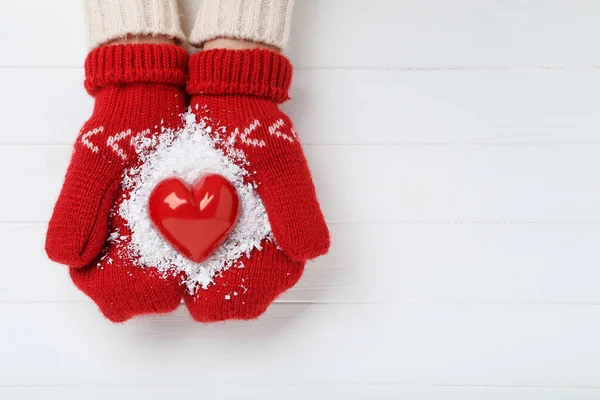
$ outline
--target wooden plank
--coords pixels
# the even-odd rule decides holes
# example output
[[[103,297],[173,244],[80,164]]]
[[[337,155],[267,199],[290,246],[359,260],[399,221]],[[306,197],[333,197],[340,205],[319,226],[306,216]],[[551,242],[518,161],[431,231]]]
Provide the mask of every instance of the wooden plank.
[[[166,317],[136,320],[124,325],[111,324],[101,318],[92,306],[72,304],[0,304],[0,317],[3,322],[0,341],[0,386],[127,385],[263,385],[364,384],[395,384],[411,386],[455,386],[600,387],[600,352],[595,344],[600,333],[600,314],[597,306],[441,305],[279,304],[274,306],[258,321],[205,326],[193,323],[184,309]]]
[[[590,69],[574,70],[438,70],[434,71],[362,70],[323,70],[297,71],[294,83],[291,101],[285,105],[296,123],[304,143],[313,144],[332,143],[336,144],[407,143],[424,144],[441,143],[445,144],[466,143],[534,143],[599,142],[597,133],[600,129],[600,117],[594,105],[600,103],[600,71]]]
[[[455,400],[529,400],[533,399],[548,400],[597,400],[600,395],[600,389],[556,388],[509,388],[487,387],[411,387],[390,384],[386,385],[324,385],[254,386],[103,386],[78,386],[0,388],[0,397],[13,400],[129,400],[134,399],[157,400],[180,398],[193,398],[197,396],[222,400],[237,400],[241,398],[248,400],[259,400],[285,398],[291,400],[304,400],[308,399],[323,400],[338,398],[346,400],[394,400],[406,398],[413,400],[432,400],[436,399]]]
[[[595,171],[600,170],[599,146],[595,145],[531,146],[443,146],[308,146],[306,150],[326,218],[331,222],[448,222],[600,222],[600,180],[596,179]],[[19,188],[18,195],[4,196],[4,206],[0,211],[0,221],[47,221],[60,188],[71,152],[70,146],[0,146],[0,170],[7,172],[0,177],[0,186],[6,188]]]
[[[0,212],[0,320],[0,399],[210,398],[371,399],[553,399],[590,400],[600,398],[600,352],[597,345],[600,329],[599,275],[600,203],[598,118],[600,53],[594,51],[600,32],[600,3],[594,0],[414,0],[390,1],[307,0],[297,2],[290,54],[296,68],[292,102],[286,105],[303,139],[333,236],[332,253],[308,265],[306,276],[258,321],[204,326],[191,322],[184,308],[169,316],[141,319],[113,326],[70,283],[65,269],[48,261],[43,253],[44,227],[56,198],[77,130],[92,110],[92,101],[83,93],[81,67],[86,53],[80,1],[0,1],[0,68],[0,160],[2,196]],[[200,0],[183,0],[184,25],[189,29]]]
[[[0,66],[19,67],[41,66],[52,67],[70,67],[82,65],[87,51],[83,15],[83,9],[80,2],[75,0],[62,1],[59,7],[56,2],[40,0],[10,2],[4,1],[0,3],[0,35],[3,39],[0,43]]]
[[[595,107],[600,101],[600,70],[592,69],[572,70],[459,70],[414,71],[378,70],[297,70],[293,86],[292,100],[283,106],[293,119],[304,143],[309,145],[336,144],[412,143],[416,144],[497,143],[599,143],[600,117]],[[72,144],[83,122],[91,115],[93,101],[83,92],[83,69],[24,69],[0,68],[0,90],[11,95],[1,100],[0,117],[5,127],[0,132],[0,144]]]
[[[405,0],[401,1],[373,0],[368,2],[339,0],[306,0],[297,3],[292,32],[290,55],[299,68],[359,67],[364,68],[378,68],[387,67],[408,68],[477,67],[588,66],[600,64],[600,55],[593,50],[600,32],[597,22],[600,17],[600,4],[594,0],[532,0],[501,2],[490,0]],[[19,40],[3,40],[0,44],[0,66],[81,66],[86,53],[83,19],[80,4],[75,0],[64,1],[59,8],[45,0],[0,2],[0,36],[19,38]],[[182,3],[181,13],[188,31],[198,8],[199,0],[187,0]]]
[[[88,96],[83,87],[83,69],[75,69],[5,68],[0,70],[0,88],[3,93],[11,95],[0,97],[0,117],[5,124],[0,135],[0,143],[16,144],[57,143],[72,144],[77,136],[82,125],[91,115],[93,107],[93,100]]]
[[[527,0],[519,1],[469,0],[404,0],[400,1],[378,0],[368,1],[324,0],[298,2],[293,28],[290,55],[299,67],[337,68],[342,67],[381,68],[507,68],[541,66],[590,66],[599,64],[600,56],[590,49],[595,48],[595,40],[600,34],[597,22],[600,17],[600,4],[593,0]]]
[[[600,250],[600,225],[501,224],[335,224],[331,226],[333,244],[330,254],[308,264],[302,280],[278,301],[287,302],[448,303],[525,303],[600,304],[600,294],[598,290]],[[0,224],[0,241],[8,251],[0,252],[0,302],[91,302],[72,285],[65,268],[49,261],[44,252],[45,224]]]

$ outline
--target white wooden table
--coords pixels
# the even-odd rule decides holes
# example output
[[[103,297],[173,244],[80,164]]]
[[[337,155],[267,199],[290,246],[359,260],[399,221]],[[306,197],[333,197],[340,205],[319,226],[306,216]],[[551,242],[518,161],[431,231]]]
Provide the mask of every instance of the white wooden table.
[[[87,399],[442,399],[446,400],[549,399],[589,400],[600,398],[600,69],[600,2],[595,0],[298,0],[289,54],[296,66],[292,101],[285,106],[293,117],[305,146],[333,238],[331,254],[309,265],[303,279],[256,322],[203,326],[192,322],[184,308],[167,317],[141,319],[115,326],[103,319],[92,302],[73,287],[64,268],[48,261],[43,250],[45,227],[62,180],[76,134],[93,107],[82,87],[85,40],[79,1],[15,0],[0,2],[0,399],[72,400]],[[182,6],[190,20],[199,0],[188,0]]]

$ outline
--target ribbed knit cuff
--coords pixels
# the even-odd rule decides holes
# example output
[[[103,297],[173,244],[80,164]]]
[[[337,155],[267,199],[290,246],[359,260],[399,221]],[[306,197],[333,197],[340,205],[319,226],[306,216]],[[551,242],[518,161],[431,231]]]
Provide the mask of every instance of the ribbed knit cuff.
[[[181,28],[177,0],[84,0],[84,13],[86,21],[88,44],[90,48],[95,48],[109,41],[132,35],[164,36],[182,41],[186,40]]]
[[[205,41],[221,37],[247,40],[275,46],[282,49],[286,48],[289,36],[294,0],[203,0],[194,26],[190,36],[190,42],[195,46],[201,47]]]
[[[288,99],[288,92],[291,82],[293,69],[291,64],[287,58],[273,51],[259,49],[247,50],[234,50],[216,49],[199,52],[190,58],[190,76],[187,87],[188,93],[192,95],[204,94],[209,95],[244,95],[262,97],[280,103]]]
[[[100,89],[109,85],[142,82],[152,82],[184,86],[187,79],[188,52],[179,46],[162,44],[127,44],[125,45],[115,45],[103,46],[92,51],[88,56],[85,63],[85,88],[92,95]]]

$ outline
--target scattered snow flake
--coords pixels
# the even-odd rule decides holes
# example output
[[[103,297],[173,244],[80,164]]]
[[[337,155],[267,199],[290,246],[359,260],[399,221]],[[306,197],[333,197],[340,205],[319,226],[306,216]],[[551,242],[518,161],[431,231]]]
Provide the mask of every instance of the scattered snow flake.
[[[234,265],[244,269],[244,264],[238,261],[243,255],[249,255],[253,249],[262,250],[262,242],[272,236],[264,205],[257,193],[255,184],[246,182],[249,172],[243,167],[249,165],[244,154],[226,143],[227,131],[220,139],[209,136],[210,128],[207,120],[196,121],[196,116],[189,112],[182,116],[185,125],[181,130],[164,129],[162,133],[151,138],[143,138],[135,141],[135,150],[142,162],[141,166],[128,169],[122,181],[122,187],[128,193],[118,206],[117,211],[131,231],[129,242],[120,244],[123,248],[119,255],[140,267],[153,266],[163,275],[184,275],[189,293],[208,288],[213,282],[213,278]],[[171,246],[154,227],[148,215],[147,207],[149,196],[158,183],[167,178],[177,176],[191,184],[207,173],[216,173],[228,179],[234,186],[241,200],[242,210],[239,220],[228,238],[208,259],[201,263],[195,263],[186,258]]]

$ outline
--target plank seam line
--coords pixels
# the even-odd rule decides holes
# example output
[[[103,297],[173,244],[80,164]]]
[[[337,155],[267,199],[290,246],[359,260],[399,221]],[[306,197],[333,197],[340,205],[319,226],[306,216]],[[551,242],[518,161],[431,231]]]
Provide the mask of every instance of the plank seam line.
[[[439,220],[435,221],[419,220],[399,220],[345,221],[326,220],[328,225],[407,225],[497,225],[505,225],[509,226],[518,225],[552,225],[563,226],[567,225],[578,226],[583,226],[600,225],[600,221],[537,221],[533,220],[509,221],[475,221]],[[18,226],[33,225],[46,225],[49,221],[37,220],[28,221],[18,220],[0,220],[0,227],[14,225]]]
[[[285,388],[312,387],[316,388],[323,387],[359,387],[364,386],[369,387],[386,386],[390,386],[402,388],[439,388],[460,389],[464,388],[471,389],[532,389],[555,390],[600,390],[600,387],[594,386],[571,386],[511,385],[460,385],[462,384],[450,385],[445,384],[417,385],[403,384],[388,382],[347,383],[343,382],[327,383],[320,382],[318,383],[307,383],[272,385],[209,385],[187,384],[109,384],[51,384],[29,385],[6,385],[0,384],[0,388],[76,388],[113,387],[118,388],[122,387],[141,388],[166,388],[189,387],[216,388]]]
[[[526,306],[535,307],[582,307],[595,308],[600,306],[600,302],[580,303],[556,302],[546,302],[524,301],[520,302],[500,301],[346,301],[324,300],[281,300],[277,299],[273,304],[284,305],[319,305],[352,306],[360,305],[371,306],[466,306],[491,306],[514,307]],[[0,300],[0,305],[14,306],[46,305],[79,306],[96,308],[94,304],[85,299],[75,300],[44,300],[20,301]],[[181,302],[181,307],[185,304]]]
[[[396,71],[400,72],[423,71],[441,72],[446,71],[553,71],[576,70],[595,70],[600,69],[599,65],[575,65],[571,66],[567,65],[544,65],[540,66],[326,66],[298,67],[294,70],[298,71]],[[49,70],[83,70],[83,66],[65,65],[0,65],[0,69],[13,70],[22,69],[26,70],[30,69]]]
[[[341,142],[303,143],[303,147],[317,148],[320,147],[552,147],[585,146],[600,146],[600,141],[542,142],[544,141],[532,142],[480,142],[461,141],[457,142]],[[63,142],[34,142],[30,143],[24,142],[6,142],[0,141],[0,150],[3,148],[68,148],[72,147],[73,143]]]

